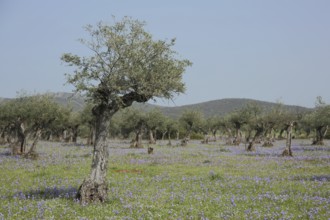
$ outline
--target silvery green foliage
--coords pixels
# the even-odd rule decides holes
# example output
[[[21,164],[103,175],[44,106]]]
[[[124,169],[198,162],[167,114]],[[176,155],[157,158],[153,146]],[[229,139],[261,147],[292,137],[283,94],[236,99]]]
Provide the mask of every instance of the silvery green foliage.
[[[118,108],[129,106],[132,101],[144,102],[154,97],[167,98],[172,98],[174,94],[182,93],[185,89],[182,79],[182,75],[187,67],[191,65],[191,61],[178,59],[177,54],[172,48],[175,44],[175,39],[170,40],[169,42],[161,40],[154,40],[150,34],[144,30],[145,23],[126,17],[110,26],[101,22],[94,26],[90,25],[86,26],[86,30],[91,36],[90,40],[81,39],[80,42],[90,49],[91,55],[86,57],[65,53],[61,59],[70,66],[76,67],[73,74],[67,74],[68,82],[74,85],[77,91],[84,92],[97,104],[103,104]]]

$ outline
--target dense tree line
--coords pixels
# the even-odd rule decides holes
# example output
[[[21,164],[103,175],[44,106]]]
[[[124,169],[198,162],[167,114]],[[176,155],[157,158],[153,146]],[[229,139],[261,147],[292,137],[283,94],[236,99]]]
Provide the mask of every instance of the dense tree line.
[[[325,104],[319,104],[310,112],[288,112],[280,103],[270,111],[266,111],[255,104],[251,103],[241,109],[232,112],[222,117],[216,116],[205,118],[201,112],[192,110],[184,112],[180,117],[175,119],[164,115],[159,108],[146,112],[132,107],[123,109],[113,116],[110,123],[109,138],[132,139],[131,146],[136,148],[143,147],[142,138],[148,144],[156,144],[158,140],[167,141],[170,146],[173,140],[181,140],[181,144],[185,146],[190,139],[201,139],[203,144],[221,139],[229,145],[236,145],[245,144],[247,149],[253,151],[257,142],[264,146],[271,146],[275,140],[287,138],[290,129],[293,138],[312,138],[312,145],[323,145],[327,134],[330,121],[330,106]],[[95,133],[95,118],[92,113],[92,105],[87,103],[82,111],[76,112],[69,106],[64,107],[56,103],[50,95],[37,95],[31,96],[21,95],[17,98],[0,104],[0,143],[10,145],[14,154],[29,154],[36,153],[36,145],[39,140],[58,141],[76,143],[79,137],[81,143],[92,145]]]

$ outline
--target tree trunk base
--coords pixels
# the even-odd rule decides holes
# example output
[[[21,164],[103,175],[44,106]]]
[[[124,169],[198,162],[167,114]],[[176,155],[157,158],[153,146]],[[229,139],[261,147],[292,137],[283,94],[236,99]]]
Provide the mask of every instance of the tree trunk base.
[[[130,145],[130,148],[143,148],[145,147],[141,144],[133,143]]]
[[[154,148],[150,147],[148,147],[148,154],[153,154]]]
[[[324,141],[320,140],[316,141],[315,139],[312,143],[312,145],[324,145]]]
[[[250,142],[247,148],[247,151],[255,151],[256,149],[253,143]]]
[[[83,204],[94,202],[105,202],[107,198],[108,187],[106,183],[99,184],[90,179],[85,179],[81,186],[79,187],[76,198]]]
[[[188,143],[188,139],[186,138],[182,140],[181,141],[181,146],[185,147],[185,145],[186,147]]]
[[[28,159],[37,160],[39,158],[39,154],[37,152],[33,151],[31,152],[27,152],[29,153],[24,154],[24,158]]]
[[[233,140],[230,139],[232,138],[227,138],[226,141],[225,145],[226,144],[227,145],[231,145],[229,146],[233,145]]]
[[[241,142],[240,138],[235,137],[232,143],[234,146],[239,146]]]
[[[151,141],[151,140],[147,143],[155,145],[156,143],[156,141],[155,140]]]
[[[265,147],[273,147],[274,146],[272,142],[269,140],[267,141],[265,141],[262,146]]]
[[[12,143],[11,145],[10,143],[10,147],[12,150],[11,154],[14,155],[21,155],[22,153],[20,148],[16,143]]]
[[[209,140],[204,140],[200,142],[202,143],[200,144],[209,144]]]
[[[282,152],[282,156],[288,156],[293,157],[292,151],[291,153],[288,149],[286,149]]]

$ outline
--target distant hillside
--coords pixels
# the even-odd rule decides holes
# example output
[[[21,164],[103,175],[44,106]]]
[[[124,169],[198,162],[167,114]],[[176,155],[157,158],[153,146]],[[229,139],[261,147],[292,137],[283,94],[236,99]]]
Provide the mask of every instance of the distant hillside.
[[[56,93],[46,93],[49,94],[51,96],[53,96],[55,102],[56,102],[63,106],[68,106],[72,107],[74,111],[78,111],[83,109],[85,104],[85,98],[79,95],[78,95],[71,93],[60,92]],[[0,104],[3,102],[11,100],[12,99],[6,98],[1,98],[0,96]]]
[[[4,102],[8,100],[9,100],[11,99],[5,98],[1,98],[0,96],[0,103]]]
[[[79,111],[83,109],[85,105],[85,97],[82,96],[77,94],[69,93],[59,92],[50,94],[54,96],[55,103],[56,102],[62,105],[67,106],[67,105],[72,107],[74,111]]]
[[[233,111],[238,110],[244,107],[250,103],[254,103],[267,111],[269,111],[274,108],[277,104],[276,103],[261,101],[250,99],[229,98],[231,99],[223,99],[205,102],[191,105],[187,105],[176,107],[165,107],[159,106],[158,107],[165,115],[170,116],[174,118],[178,118],[184,111],[189,110],[196,110],[201,112],[207,117],[218,115],[218,116],[222,116],[227,114]],[[296,112],[305,112],[311,110],[311,109],[299,106],[287,105],[283,105],[285,109],[289,111]],[[147,104],[147,108],[151,108],[149,104]],[[153,108],[158,106],[152,105],[151,105]]]
[[[205,102],[196,104],[180,106],[176,107],[167,107],[155,105],[147,103],[143,104],[139,103],[134,103],[132,107],[145,111],[149,111],[156,108],[160,109],[165,115],[175,118],[178,118],[184,111],[189,110],[197,110],[203,113],[205,117],[208,117],[217,115],[222,116],[235,110],[241,109],[245,106],[250,103],[255,103],[265,110],[270,110],[276,106],[276,103],[261,101],[250,99],[229,98],[231,99],[223,99]],[[85,104],[85,98],[79,95],[75,95],[71,93],[52,93],[56,102],[62,105],[67,105],[71,106],[76,111],[82,110]],[[305,112],[311,110],[311,109],[299,106],[288,105],[284,105],[284,108],[290,111],[295,112]],[[5,99],[0,98],[0,103]]]

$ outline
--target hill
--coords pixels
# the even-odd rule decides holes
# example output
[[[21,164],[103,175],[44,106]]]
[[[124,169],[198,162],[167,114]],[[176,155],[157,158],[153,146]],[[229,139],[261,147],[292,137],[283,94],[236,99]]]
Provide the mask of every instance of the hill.
[[[145,111],[149,111],[156,108],[160,109],[165,115],[175,118],[178,118],[184,111],[189,110],[196,110],[201,112],[207,117],[213,116],[217,115],[222,116],[233,111],[240,109],[250,103],[254,103],[267,111],[268,111],[275,107],[277,104],[272,102],[268,102],[250,99],[230,98],[228,99],[224,99],[216,100],[195,104],[181,106],[175,107],[168,107],[162,106],[146,103],[143,104],[139,103],[134,103],[132,107]],[[52,93],[54,100],[58,103],[62,105],[67,105],[71,106],[76,111],[82,110],[85,104],[85,98],[82,96],[69,93],[58,92],[60,93]],[[294,112],[305,112],[311,110],[311,109],[305,107],[290,105],[283,105],[286,110]],[[6,100],[4,98],[0,98],[0,104],[2,100]]]
[[[184,111],[189,110],[196,110],[202,112],[206,117],[215,116],[222,116],[227,114],[233,111],[238,110],[244,107],[250,103],[254,103],[267,111],[269,111],[279,104],[275,103],[250,99],[231,98],[225,99],[216,100],[195,104],[176,107],[169,107],[157,106],[153,105],[150,107],[150,104],[147,104],[146,108],[157,108],[157,107],[166,115],[174,118],[178,118]],[[283,105],[284,109],[293,112],[304,112],[312,110],[305,107],[290,105]]]
[[[79,111],[83,109],[85,105],[85,97],[82,96],[78,94],[68,93],[63,92],[59,92],[58,93],[54,93],[50,94],[53,95],[55,102],[59,103],[60,105],[67,106],[67,105],[73,108],[74,111]]]

